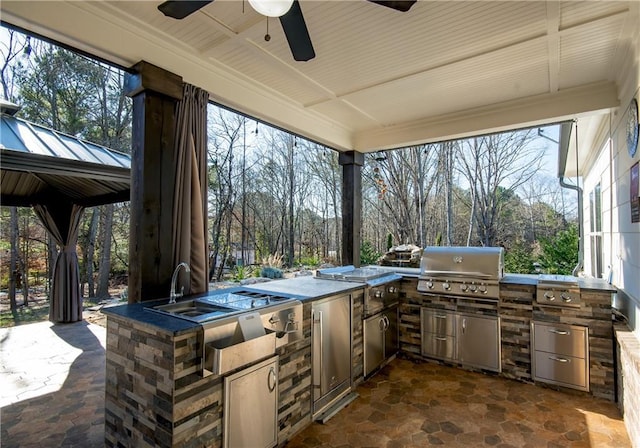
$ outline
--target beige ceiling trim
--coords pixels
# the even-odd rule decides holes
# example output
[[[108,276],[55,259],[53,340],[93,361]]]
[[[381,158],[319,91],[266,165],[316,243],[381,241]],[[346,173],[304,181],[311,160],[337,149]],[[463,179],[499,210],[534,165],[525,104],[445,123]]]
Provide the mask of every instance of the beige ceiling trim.
[[[587,114],[610,109],[619,106],[616,84],[612,82],[603,82],[571,89],[567,89],[554,94],[544,94],[469,110],[462,112],[390,127],[380,130],[372,129],[356,133],[355,142],[355,149],[362,152],[369,152],[396,147],[399,141],[404,146],[470,137],[482,133],[500,132],[519,127],[533,126],[571,119],[582,114]]]

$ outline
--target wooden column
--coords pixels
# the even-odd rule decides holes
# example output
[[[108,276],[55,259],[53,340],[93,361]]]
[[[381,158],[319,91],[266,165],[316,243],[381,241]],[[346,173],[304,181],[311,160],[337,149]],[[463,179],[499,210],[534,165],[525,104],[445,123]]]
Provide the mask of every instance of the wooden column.
[[[343,167],[342,192],[342,265],[349,265],[360,266],[361,221],[362,185],[361,172],[361,168],[364,162],[364,154],[354,151],[344,152],[339,154],[339,162]]]
[[[132,67],[133,72],[125,80],[125,91],[133,100],[131,183],[131,205],[128,290],[130,303],[156,299],[169,296],[170,282],[173,269],[172,262],[172,218],[175,175],[174,139],[176,102],[182,99],[182,78],[146,62],[142,61]]]

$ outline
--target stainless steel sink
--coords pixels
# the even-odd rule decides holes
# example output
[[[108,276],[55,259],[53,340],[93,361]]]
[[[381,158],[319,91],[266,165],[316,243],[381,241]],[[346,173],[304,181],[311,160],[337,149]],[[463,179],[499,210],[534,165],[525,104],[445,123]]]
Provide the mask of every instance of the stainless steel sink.
[[[194,322],[200,323],[224,316],[230,313],[237,312],[237,310],[215,304],[209,303],[200,299],[193,299],[170,304],[160,305],[146,309],[153,311],[185,319]]]
[[[292,299],[285,297],[268,294],[247,290],[238,290],[231,292],[211,292],[206,296],[195,299],[187,300],[145,308],[148,310],[184,319],[197,323],[204,323],[236,313],[239,314],[245,311],[252,311],[264,309],[282,303],[291,301]]]

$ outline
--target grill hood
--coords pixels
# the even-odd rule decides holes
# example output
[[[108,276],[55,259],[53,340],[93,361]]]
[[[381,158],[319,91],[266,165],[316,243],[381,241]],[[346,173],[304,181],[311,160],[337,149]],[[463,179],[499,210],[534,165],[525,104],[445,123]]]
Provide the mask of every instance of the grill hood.
[[[504,251],[502,247],[449,247],[431,246],[424,249],[421,261],[421,275],[434,277],[441,275],[451,277],[463,277],[490,280],[500,280],[504,274]]]

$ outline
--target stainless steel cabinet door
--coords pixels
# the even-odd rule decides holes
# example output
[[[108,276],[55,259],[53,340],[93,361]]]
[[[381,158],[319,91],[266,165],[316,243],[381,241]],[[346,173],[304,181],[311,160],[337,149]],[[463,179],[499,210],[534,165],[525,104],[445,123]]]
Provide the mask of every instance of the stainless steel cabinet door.
[[[351,299],[349,294],[313,303],[312,308],[313,332],[312,336],[313,346],[313,367],[314,401],[346,383],[350,384],[351,376]]]
[[[382,314],[378,314],[366,319],[364,322],[363,334],[364,344],[364,372],[365,376],[370,374],[374,370],[384,361],[384,335],[385,321]]]
[[[248,447],[263,448],[269,448],[275,446],[277,442],[278,357],[274,357],[225,378],[224,431],[223,438],[225,448],[244,448]]]
[[[495,371],[501,371],[500,340],[499,317],[474,316],[462,314],[457,316],[457,332],[458,360],[464,364]]]
[[[398,352],[399,346],[398,310],[398,307],[394,307],[385,311],[384,315],[386,319],[386,329],[384,333],[384,360],[392,356]]]

